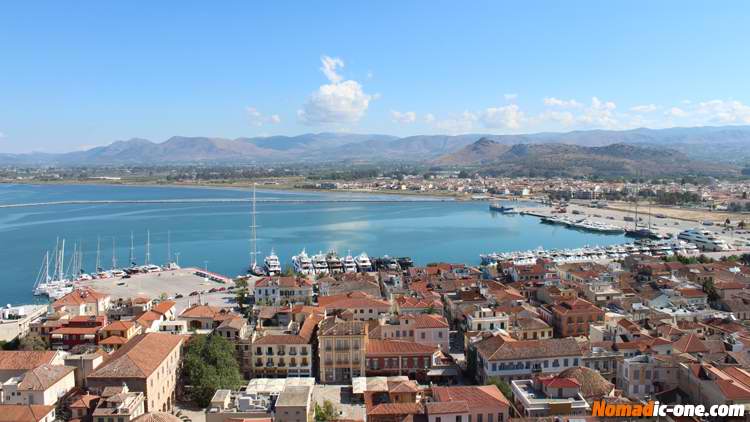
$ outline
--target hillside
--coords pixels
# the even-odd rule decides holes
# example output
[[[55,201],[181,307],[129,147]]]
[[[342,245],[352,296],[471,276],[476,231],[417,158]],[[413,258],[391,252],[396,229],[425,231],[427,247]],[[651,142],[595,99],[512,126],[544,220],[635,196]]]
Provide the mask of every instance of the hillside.
[[[641,129],[622,131],[599,130],[511,135],[468,134],[464,135],[422,135],[403,137],[376,134],[314,133],[295,136],[275,136],[233,139],[212,137],[195,137],[175,136],[159,143],[144,139],[134,138],[86,150],[59,154],[43,153],[15,154],[0,154],[0,165],[140,165],[205,163],[222,164],[253,163],[319,163],[349,161],[364,162],[429,162],[448,165],[483,165],[517,145],[546,145],[548,150],[552,144],[592,148],[618,144],[660,150],[666,148],[696,162],[719,162],[742,166],[750,162],[750,126],[728,126],[721,127],[677,128],[653,130]],[[613,150],[609,154],[623,160],[633,160],[624,149],[618,153]],[[566,147],[560,147],[558,153],[581,154]],[[592,149],[585,154],[599,155]],[[539,151],[531,149],[537,156]]]
[[[607,177],[629,176],[639,173],[645,176],[690,175],[737,176],[740,170],[733,166],[694,160],[682,153],[671,149],[636,145],[619,144],[591,147],[563,144],[518,144],[509,146],[484,138],[451,154],[444,155],[433,161],[434,164],[444,166],[474,166],[499,175],[556,176],[588,176],[593,175]]]

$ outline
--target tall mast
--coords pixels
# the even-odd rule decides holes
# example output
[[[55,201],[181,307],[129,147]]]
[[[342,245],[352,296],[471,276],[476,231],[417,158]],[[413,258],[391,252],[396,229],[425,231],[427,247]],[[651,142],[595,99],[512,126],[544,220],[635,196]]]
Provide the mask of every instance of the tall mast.
[[[59,280],[63,280],[65,278],[64,269],[64,257],[65,243],[65,239],[63,238],[61,242],[61,246],[59,258]]]
[[[45,256],[44,266],[45,276],[44,280],[45,282],[49,282],[50,281],[49,264],[49,253],[50,252],[46,251]]]
[[[101,259],[100,240],[100,236],[97,236],[97,251],[96,256],[95,271],[97,272],[101,271],[101,264],[100,257]]]
[[[145,256],[145,265],[149,265],[150,263],[150,230],[147,230],[147,238]]]
[[[257,235],[256,231],[257,227],[256,222],[256,185],[254,182],[253,187],[252,205],[251,220],[251,232],[252,242],[250,256],[251,254],[251,269],[257,268]]]
[[[53,277],[56,279],[60,279],[59,276],[60,272],[59,268],[60,264],[60,243],[59,236],[56,240],[56,243],[54,255],[54,261]]]
[[[167,236],[167,265],[168,265],[172,262],[171,245],[171,233],[168,229]]]
[[[116,269],[117,268],[116,251],[115,242],[115,238],[113,235],[112,242],[112,270]]]
[[[131,229],[130,240],[130,250],[129,259],[130,263],[129,264],[131,267],[135,265],[134,244],[134,237],[133,232]]]

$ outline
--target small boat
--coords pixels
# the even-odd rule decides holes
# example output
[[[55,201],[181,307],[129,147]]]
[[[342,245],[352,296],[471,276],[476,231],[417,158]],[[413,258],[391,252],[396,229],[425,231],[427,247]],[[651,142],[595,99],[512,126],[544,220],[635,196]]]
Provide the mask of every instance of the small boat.
[[[359,272],[371,272],[373,268],[372,267],[372,263],[368,255],[363,251],[361,254],[354,258],[355,263]]]
[[[514,214],[518,212],[516,211],[515,211],[513,207],[507,207],[502,205],[498,203],[493,203],[489,205],[490,212],[491,211],[498,212],[506,214]]]

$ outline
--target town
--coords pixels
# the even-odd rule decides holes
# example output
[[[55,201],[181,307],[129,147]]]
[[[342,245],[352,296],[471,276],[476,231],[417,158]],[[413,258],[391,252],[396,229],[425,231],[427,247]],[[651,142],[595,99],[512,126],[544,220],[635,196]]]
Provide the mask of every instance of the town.
[[[659,403],[750,404],[750,256],[709,257],[660,257],[635,254],[621,259],[579,263],[557,263],[544,257],[532,262],[498,261],[478,267],[449,263],[303,276],[299,274],[229,278],[214,276],[195,270],[166,268],[158,274],[133,274],[145,291],[160,291],[170,276],[198,279],[205,289],[183,296],[133,294],[110,279],[89,281],[51,303],[4,307],[0,327],[4,350],[0,352],[0,420],[48,422],[57,420],[102,422],[119,421],[349,421],[387,422],[409,420],[498,422],[554,416],[566,420],[591,416],[594,403],[627,404]]]

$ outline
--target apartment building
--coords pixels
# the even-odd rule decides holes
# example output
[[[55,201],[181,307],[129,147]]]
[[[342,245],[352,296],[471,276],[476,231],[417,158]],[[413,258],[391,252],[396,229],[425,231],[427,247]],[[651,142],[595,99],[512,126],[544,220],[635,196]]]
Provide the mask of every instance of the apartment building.
[[[176,377],[179,370],[183,337],[169,334],[157,333],[146,333],[136,337],[112,354],[108,360],[87,377],[87,385],[94,391],[101,391],[107,387],[127,385],[130,391],[143,392],[146,398],[145,407],[146,411],[170,411],[174,405],[175,395]]]
[[[320,322],[318,331],[320,379],[322,383],[349,383],[353,377],[364,376],[366,368],[365,353],[367,349],[368,335],[368,324],[362,321],[346,321],[333,317],[327,317]]]

